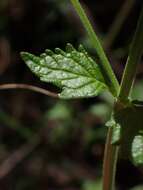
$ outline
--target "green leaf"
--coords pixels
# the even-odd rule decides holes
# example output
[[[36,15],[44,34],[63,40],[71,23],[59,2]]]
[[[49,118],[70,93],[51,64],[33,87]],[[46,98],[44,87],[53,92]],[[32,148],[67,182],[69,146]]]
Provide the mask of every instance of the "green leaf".
[[[66,98],[64,99],[74,98],[93,97],[97,95],[104,90],[108,88],[107,87],[104,82],[102,75],[98,66],[95,62],[87,53],[83,47],[84,46],[79,46],[78,52],[75,48],[74,49],[72,45],[68,44],[66,48],[66,52],[62,51],[62,50],[57,48],[55,49],[55,53],[49,50],[46,50],[46,53],[42,54],[40,57],[30,54],[31,53],[22,52],[21,55],[23,59],[31,70],[34,73],[39,77],[41,81],[47,82],[51,82],[57,85],[62,88],[62,92],[59,95],[60,98]]]
[[[142,135],[139,135],[135,136],[135,137],[132,144],[132,155],[134,164],[137,165],[143,164],[143,136]]]
[[[116,123],[116,122],[113,117],[106,123],[107,128],[108,127],[112,127],[113,131],[112,129],[112,139],[111,143],[115,145],[119,145],[121,138],[121,127],[119,123]]]

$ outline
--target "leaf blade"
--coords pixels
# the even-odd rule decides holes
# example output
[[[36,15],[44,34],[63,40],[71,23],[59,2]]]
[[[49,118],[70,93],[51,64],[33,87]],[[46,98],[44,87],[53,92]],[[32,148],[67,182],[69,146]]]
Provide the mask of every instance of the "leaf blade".
[[[142,135],[139,135],[135,136],[133,141],[132,144],[132,153],[133,161],[135,165],[143,165],[143,136]]]
[[[22,52],[21,55],[22,58],[26,63],[32,72],[36,74],[40,79],[41,81],[54,83],[55,84],[60,84],[58,85],[62,88],[62,92],[59,95],[59,97],[64,99],[77,98],[93,97],[97,95],[104,90],[108,88],[105,84],[104,81],[103,77],[98,66],[95,62],[87,53],[81,45],[77,51],[73,46],[68,44],[66,52],[62,50],[56,48],[55,53],[49,50],[46,50],[46,53],[43,54],[39,57],[26,52]]]

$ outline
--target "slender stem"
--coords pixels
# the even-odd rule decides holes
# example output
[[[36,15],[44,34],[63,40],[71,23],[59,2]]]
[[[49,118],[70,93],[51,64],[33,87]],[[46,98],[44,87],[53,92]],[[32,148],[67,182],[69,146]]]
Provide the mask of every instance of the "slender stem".
[[[131,47],[127,61],[125,69],[123,75],[121,83],[121,87],[119,97],[120,100],[124,102],[127,100],[130,95],[130,94],[134,80],[136,75],[137,67],[141,57],[143,49],[143,8],[142,8],[140,16],[137,27],[134,37],[132,42]]]
[[[25,89],[37,92],[38,93],[39,93],[49,96],[56,98],[58,98],[58,94],[54,93],[42,88],[31,85],[25,84],[17,84],[13,83],[15,84],[4,84],[0,85],[0,90],[16,89]]]
[[[112,24],[108,33],[104,42],[104,46],[106,49],[110,49],[110,48],[112,45],[115,39],[119,33],[124,22],[128,16],[133,7],[133,6],[135,2],[135,0],[126,0],[119,11],[115,19]]]
[[[106,55],[105,54],[105,53],[95,32],[86,14],[79,1],[80,0],[71,0],[71,2],[73,5],[83,24],[88,34],[92,44],[95,49],[100,61],[99,64],[102,73],[105,80],[105,82],[114,96],[118,96],[117,95],[119,91],[119,85],[116,77],[113,71]]]
[[[108,132],[106,142],[104,155],[103,172],[103,190],[114,190],[115,177],[116,173],[116,167],[117,163],[118,155],[119,146],[115,145],[113,145],[111,144],[112,134],[112,128],[111,126],[108,130]]]

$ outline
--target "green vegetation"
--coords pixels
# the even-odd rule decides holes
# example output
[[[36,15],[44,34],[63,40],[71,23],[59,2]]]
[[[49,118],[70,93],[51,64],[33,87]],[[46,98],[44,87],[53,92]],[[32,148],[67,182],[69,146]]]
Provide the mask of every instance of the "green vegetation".
[[[61,98],[67,98],[92,97],[97,95],[104,89],[109,89],[115,98],[115,107],[112,114],[112,121],[108,123],[109,131],[105,152],[103,172],[103,190],[114,190],[114,183],[116,167],[117,158],[119,146],[121,146],[121,151],[133,160],[135,164],[143,164],[143,137],[141,132],[142,126],[142,120],[143,108],[141,104],[135,105],[130,98],[130,93],[136,74],[137,66],[141,58],[143,46],[143,10],[142,10],[135,35],[132,44],[120,87],[119,86],[116,78],[102,47],[80,3],[79,0],[71,0],[72,3],[86,29],[92,43],[99,58],[99,67],[86,52],[82,47],[77,51],[70,45],[67,49],[67,53],[57,48],[55,54],[50,51],[46,51],[47,53],[42,55],[41,58],[27,53],[21,53],[23,59],[34,73],[39,76],[42,81],[54,83],[62,87],[62,91],[59,96]],[[137,126],[135,127],[137,120],[138,122]],[[117,97],[119,92],[119,98]]]
[[[25,125],[8,114],[0,110],[0,121],[18,134],[29,143],[24,146],[20,150],[17,150],[13,157],[17,159],[17,155],[23,149],[22,156],[14,161],[13,166],[8,167],[5,172],[0,173],[0,178],[7,174],[18,163],[23,159],[38,146],[42,143],[42,138],[47,141],[51,152],[55,146],[57,151],[50,155],[50,166],[53,166],[53,158],[59,154],[59,159],[56,164],[61,160],[60,152],[65,150],[67,144],[74,147],[74,140],[75,135],[82,145],[83,150],[88,152],[90,145],[94,144],[95,138],[97,142],[103,143],[105,138],[105,133],[107,132],[104,154],[104,158],[102,166],[102,180],[97,177],[97,181],[87,179],[83,180],[82,174],[78,184],[84,190],[94,190],[98,189],[107,190],[112,190],[116,189],[115,184],[117,163],[119,158],[130,161],[135,167],[139,167],[143,165],[143,105],[142,92],[143,90],[142,83],[138,83],[134,88],[134,82],[136,78],[137,69],[140,62],[143,50],[143,9],[142,7],[133,39],[130,44],[130,48],[120,83],[113,69],[107,55],[104,50],[103,45],[108,50],[111,46],[122,26],[131,9],[135,2],[131,0],[128,7],[128,0],[124,4],[111,28],[111,33],[107,35],[110,39],[105,38],[105,42],[101,42],[88,16],[84,7],[79,0],[71,0],[70,2],[64,1],[57,6],[66,15],[69,10],[68,5],[72,5],[80,20],[87,35],[85,39],[83,39],[84,45],[80,45],[76,48],[68,42],[64,51],[62,48],[57,48],[53,51],[48,49],[43,53],[38,56],[28,52],[22,51],[20,54],[22,59],[33,73],[43,82],[52,84],[52,91],[38,86],[19,83],[4,84],[0,86],[0,90],[7,89],[22,89],[34,91],[54,98],[55,104],[49,103],[50,108],[41,114],[39,122],[35,121],[35,125],[29,128],[24,128]],[[68,103],[70,99],[78,101],[86,100],[90,105],[81,112],[78,112],[78,103],[76,108]],[[77,169],[82,173],[75,163],[71,166],[67,157],[65,155],[65,160],[58,165],[58,173],[62,168],[66,168],[66,173],[70,175],[69,166]],[[95,124],[93,120],[95,116],[97,119],[97,127],[96,132],[93,128],[87,127]],[[120,58],[127,51],[118,49],[116,53]],[[17,185],[18,190],[26,186],[22,180]],[[87,50],[86,45],[93,48],[92,56]],[[98,96],[101,102],[96,104],[93,98]],[[64,181],[69,180],[64,175],[57,173]],[[52,13],[49,18],[54,20],[55,15]],[[132,189],[142,189],[142,186],[138,186]],[[96,151],[97,157],[103,153]],[[29,181],[29,185],[33,187],[33,181]],[[50,170],[55,174],[54,166]],[[34,163],[41,163],[40,159]],[[45,127],[50,124],[49,130]],[[1,8],[6,5],[2,3]],[[128,12],[124,13],[127,7]],[[104,124],[105,127],[100,127]],[[39,126],[42,126],[39,131]],[[3,145],[0,149],[3,150]],[[59,92],[52,92],[56,90]],[[37,136],[37,129],[39,134]],[[4,27],[3,23],[1,27]],[[32,137],[34,133],[34,139]],[[75,175],[73,170],[73,176]]]

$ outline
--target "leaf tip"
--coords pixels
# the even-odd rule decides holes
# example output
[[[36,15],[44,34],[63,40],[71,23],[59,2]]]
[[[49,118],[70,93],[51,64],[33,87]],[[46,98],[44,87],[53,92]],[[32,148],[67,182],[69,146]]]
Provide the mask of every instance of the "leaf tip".
[[[23,61],[29,66],[31,66],[31,63],[33,66],[33,63],[39,63],[40,58],[39,57],[27,52],[21,52],[20,54]]]
[[[35,58],[39,58],[38,57],[30,53],[26,52],[21,52],[20,54],[22,59],[24,60],[22,61],[28,62],[26,61],[37,59]]]

